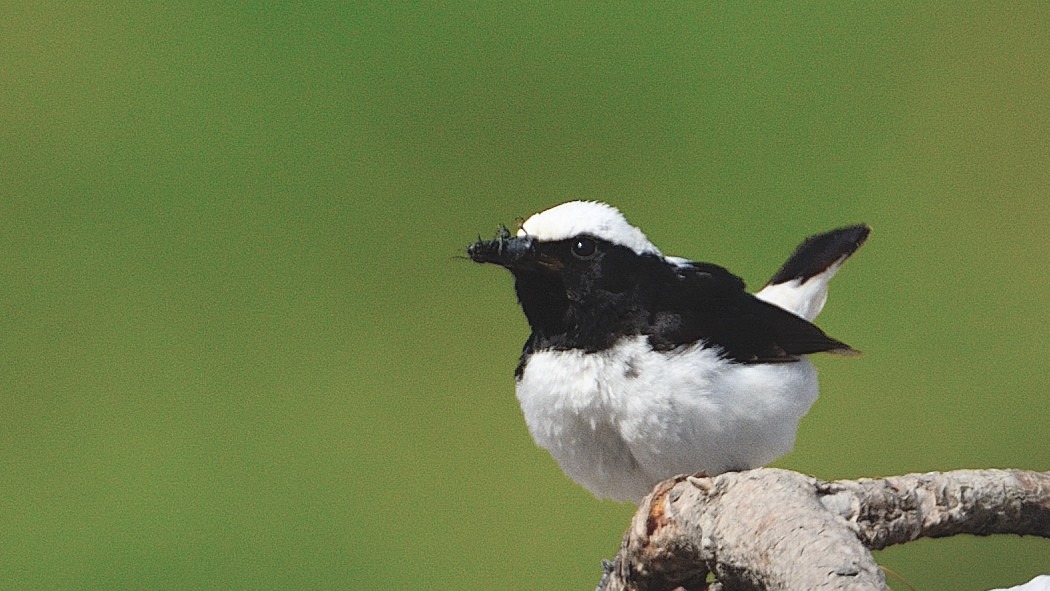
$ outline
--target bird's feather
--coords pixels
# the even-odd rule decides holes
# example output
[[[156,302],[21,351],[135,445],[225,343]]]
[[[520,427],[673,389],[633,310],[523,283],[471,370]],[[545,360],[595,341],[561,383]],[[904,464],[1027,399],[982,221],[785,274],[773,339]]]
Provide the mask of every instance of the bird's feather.
[[[651,309],[656,310],[648,338],[656,349],[666,350],[700,341],[720,349],[724,358],[746,363],[796,361],[800,355],[822,352],[847,352],[852,350],[848,345],[825,334],[820,328],[792,313],[763,301],[744,291],[744,282],[720,266],[704,263],[679,264],[676,271],[679,279],[677,288],[661,290]]]

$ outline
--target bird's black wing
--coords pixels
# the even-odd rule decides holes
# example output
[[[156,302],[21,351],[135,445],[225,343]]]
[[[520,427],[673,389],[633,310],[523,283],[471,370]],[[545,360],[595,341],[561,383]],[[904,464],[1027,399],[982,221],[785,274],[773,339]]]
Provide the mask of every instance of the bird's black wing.
[[[806,320],[781,308],[758,299],[745,291],[743,281],[722,267],[706,263],[686,263],[673,268],[676,278],[673,289],[664,289],[650,295],[654,312],[650,319],[649,339],[655,349],[670,350],[702,340],[708,345],[719,348],[725,358],[744,363],[796,362],[799,355],[821,352],[848,353],[854,351],[847,345],[826,335],[822,330]]]

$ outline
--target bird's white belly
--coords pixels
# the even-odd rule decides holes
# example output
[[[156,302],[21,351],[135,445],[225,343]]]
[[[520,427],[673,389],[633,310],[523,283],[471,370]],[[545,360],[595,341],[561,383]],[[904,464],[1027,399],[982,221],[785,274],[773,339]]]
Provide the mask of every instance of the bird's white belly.
[[[668,352],[652,352],[645,337],[629,337],[609,349],[594,353],[575,351],[543,351],[531,355],[517,384],[517,394],[530,432],[537,443],[551,453],[567,475],[599,497],[638,502],[659,481],[675,475],[703,472],[713,475],[729,470],[754,468],[768,463],[792,450],[799,421],[817,398],[816,369],[807,358],[793,363],[761,364],[730,363],[718,357],[715,351],[698,346],[685,347]]]

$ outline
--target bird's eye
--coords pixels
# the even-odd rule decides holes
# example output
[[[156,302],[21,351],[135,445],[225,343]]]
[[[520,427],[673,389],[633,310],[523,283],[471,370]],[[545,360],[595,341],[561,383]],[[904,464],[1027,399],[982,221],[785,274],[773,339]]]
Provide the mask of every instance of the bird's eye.
[[[572,242],[571,251],[577,258],[586,259],[593,257],[597,250],[597,244],[593,239],[587,238],[577,238]]]

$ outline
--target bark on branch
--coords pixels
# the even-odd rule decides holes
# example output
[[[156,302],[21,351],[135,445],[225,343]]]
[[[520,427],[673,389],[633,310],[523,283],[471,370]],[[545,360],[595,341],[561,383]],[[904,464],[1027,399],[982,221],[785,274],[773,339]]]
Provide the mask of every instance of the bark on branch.
[[[826,589],[887,590],[884,577],[870,551],[924,537],[1005,534],[1033,535],[1050,538],[1050,473],[1007,470],[967,470],[848,481],[825,482],[786,470],[760,469],[712,477],[679,477],[660,483],[642,502],[624,537],[620,552],[607,567],[598,591],[661,591],[679,588],[704,589],[709,573],[713,575],[712,591]]]

